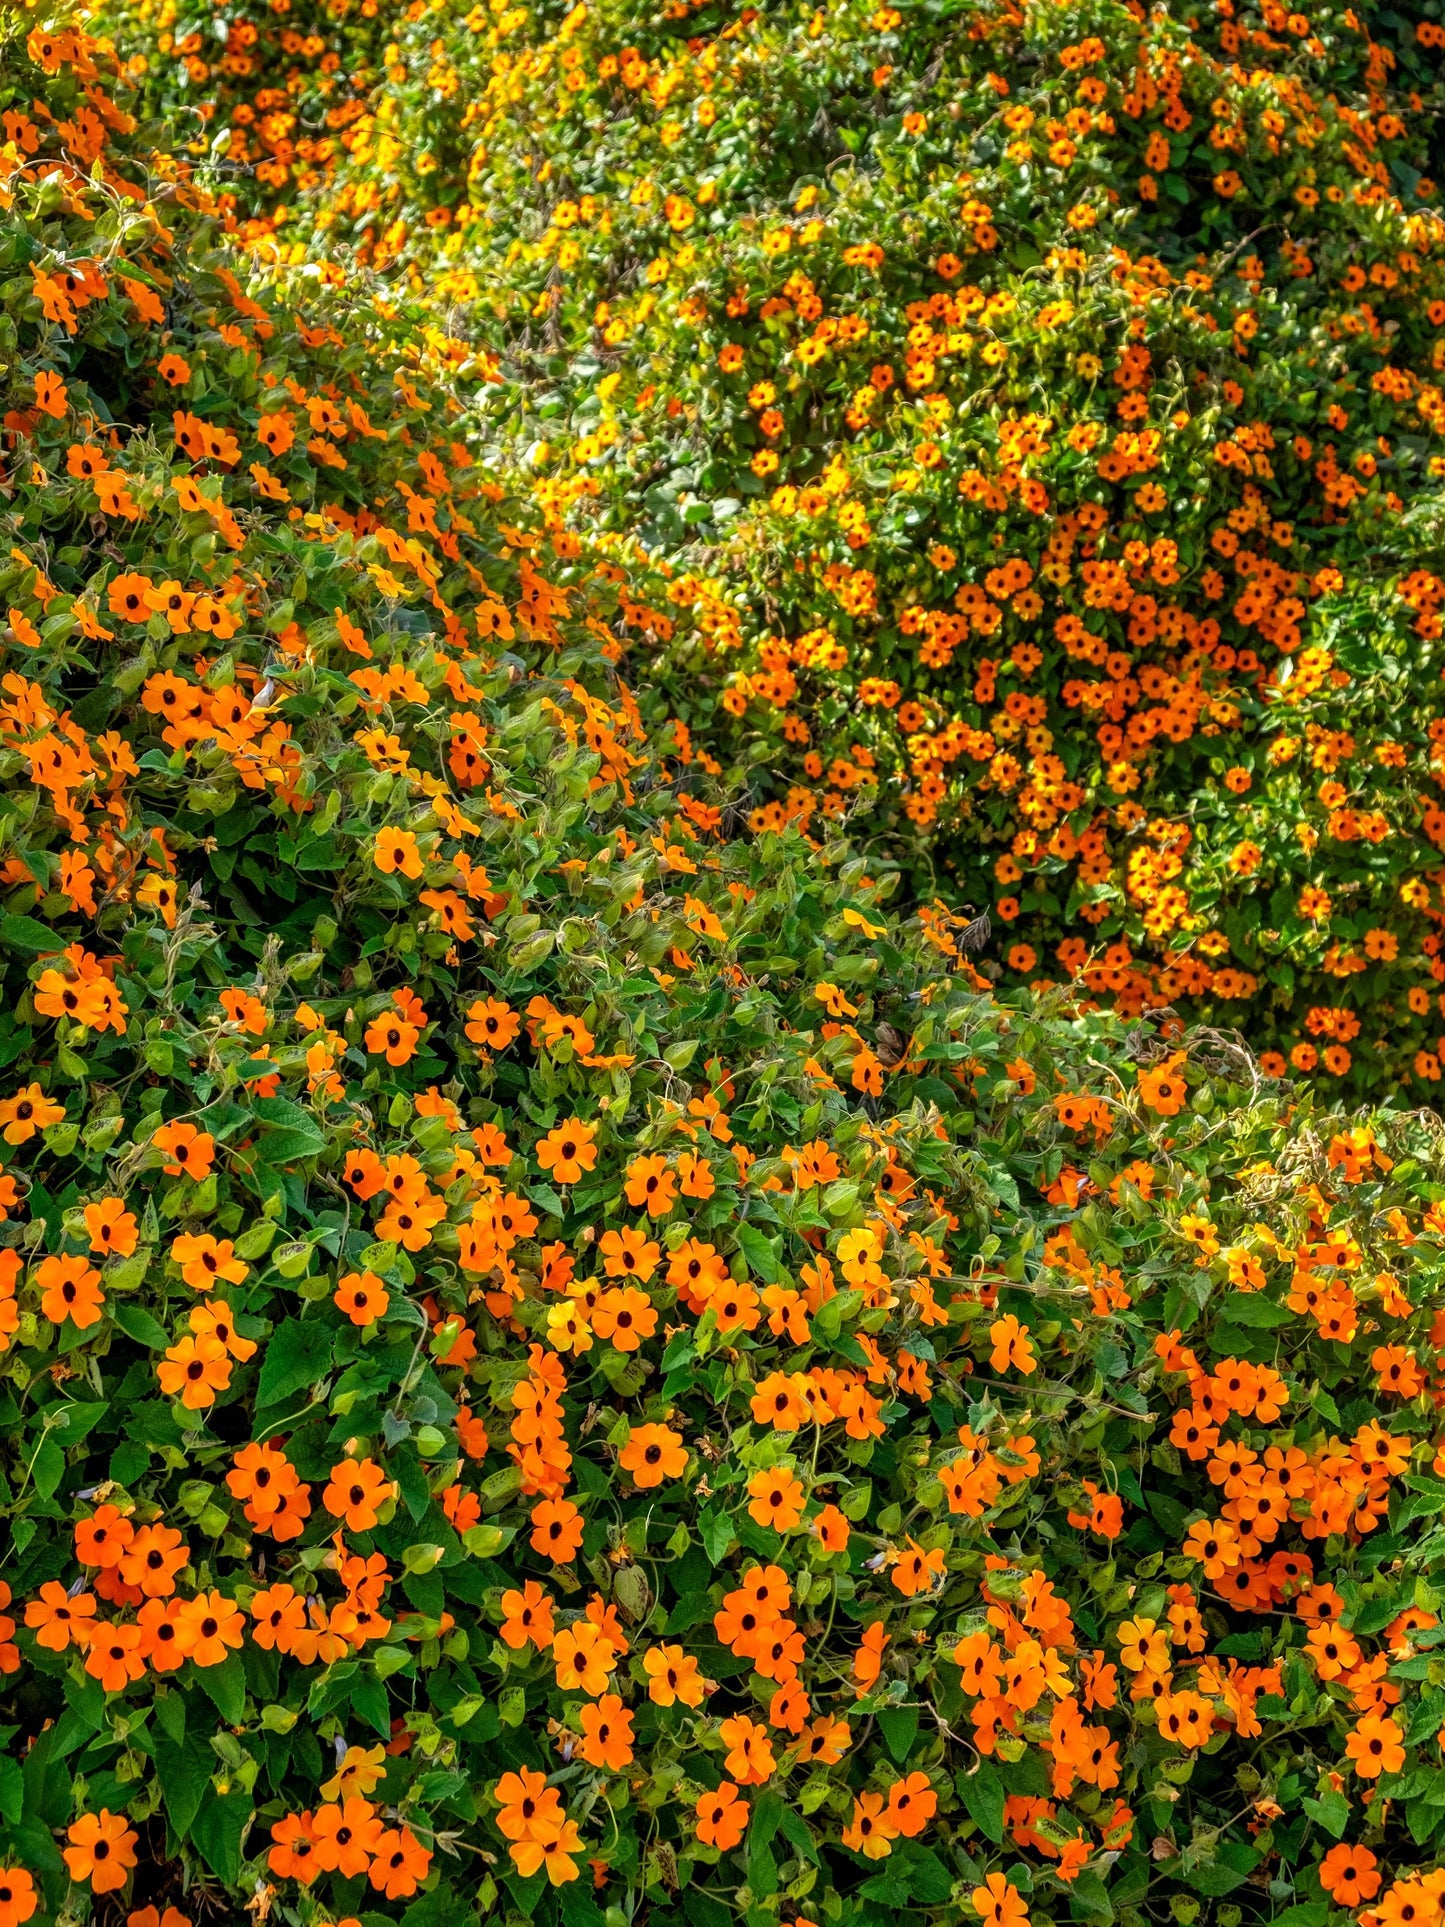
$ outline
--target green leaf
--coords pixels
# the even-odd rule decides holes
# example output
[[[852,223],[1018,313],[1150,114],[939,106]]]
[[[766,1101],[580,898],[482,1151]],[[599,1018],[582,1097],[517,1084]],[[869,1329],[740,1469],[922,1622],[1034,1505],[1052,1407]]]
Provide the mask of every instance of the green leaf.
[[[860,1891],[866,1896],[897,1908],[911,1899],[926,1906],[938,1906],[949,1900],[953,1889],[953,1877],[940,1857],[920,1841],[904,1839],[898,1842],[885,1866],[885,1873],[866,1883]]]
[[[254,1810],[249,1793],[233,1791],[223,1796],[212,1794],[203,1801],[191,1824],[191,1838],[208,1865],[228,1887],[234,1887],[239,1879],[241,1860],[241,1840]]]
[[[287,1098],[273,1096],[256,1098],[251,1107],[257,1119],[267,1128],[282,1127],[320,1136],[320,1130],[314,1114],[306,1108]]]
[[[253,1108],[257,1118],[264,1127],[260,1150],[266,1162],[275,1165],[322,1154],[326,1148],[326,1141],[312,1113],[288,1099],[273,1097],[257,1099]]]
[[[111,1314],[116,1326],[128,1336],[151,1349],[164,1349],[170,1341],[163,1327],[147,1312],[138,1306],[112,1302]]]
[[[253,1262],[267,1253],[280,1228],[272,1219],[261,1219],[246,1230],[236,1239],[234,1248],[236,1255],[248,1262]]]
[[[780,1829],[800,1857],[817,1862],[818,1858],[817,1844],[808,1826],[794,1808],[785,1803],[779,1822]]]
[[[350,1698],[353,1686],[359,1675],[359,1663],[354,1660],[342,1660],[334,1663],[311,1684],[307,1700],[307,1714],[314,1721],[318,1721]]]
[[[58,952],[62,946],[56,932],[33,918],[22,915],[9,914],[0,919],[0,946],[34,954]]]
[[[732,1521],[727,1515],[709,1509],[702,1514],[697,1523],[700,1538],[710,1561],[715,1566],[720,1564],[737,1535]]]
[[[446,1927],[458,1919],[459,1911],[455,1896],[447,1885],[439,1883],[436,1887],[413,1902],[402,1916],[400,1927]],[[599,1923],[603,1917],[593,1903]]]
[[[1323,1927],[1330,1910],[1328,1901],[1321,1900],[1294,1905],[1273,1917],[1270,1927]]]
[[[906,1875],[906,1869],[894,1856],[884,1863],[883,1870],[865,1882],[859,1891],[862,1896],[895,1911],[905,1906],[912,1894]]]
[[[1293,1321],[1295,1314],[1262,1293],[1245,1293],[1235,1292],[1226,1297],[1218,1309],[1223,1320],[1242,1326],[1259,1329],[1274,1329]]]
[[[1002,1844],[1006,1793],[1002,1780],[993,1764],[985,1758],[973,1773],[959,1775],[956,1783],[958,1791],[970,1816],[988,1838],[996,1844]]]
[[[1392,1530],[1397,1534],[1415,1518],[1431,1516],[1445,1509],[1445,1484],[1422,1476],[1408,1478],[1405,1483],[1409,1490],[1391,1517]]]
[[[1259,1853],[1240,1842],[1225,1840],[1218,1847],[1213,1857],[1192,1870],[1185,1870],[1183,1878],[1197,1891],[1211,1898],[1221,1897],[1243,1882],[1260,1860]]]
[[[0,1816],[11,1825],[18,1823],[21,1817],[24,1801],[24,1780],[22,1768],[18,1760],[8,1756],[0,1756]]]
[[[778,1283],[784,1274],[772,1241],[754,1227],[743,1221],[732,1226],[734,1239],[752,1271],[767,1284]]]
[[[765,1899],[776,1893],[778,1884],[778,1868],[771,1846],[781,1821],[783,1802],[775,1792],[767,1790],[759,1796],[754,1806],[747,1839],[749,1883],[756,1895]]]
[[[241,1725],[245,1715],[246,1687],[244,1666],[239,1653],[229,1652],[221,1664],[198,1669],[199,1682],[216,1706],[227,1726]]]
[[[527,1878],[510,1873],[505,1876],[505,1885],[513,1897],[524,1918],[531,1919],[537,1911],[537,1904],[547,1886],[547,1874],[541,1870]]]
[[[362,1672],[354,1683],[350,1697],[350,1702],[355,1712],[383,1738],[389,1741],[391,1737],[390,1701],[384,1683],[373,1673]]]
[[[64,1475],[65,1469],[64,1453],[54,1434],[47,1434],[36,1452],[32,1469],[32,1481],[37,1492],[45,1500],[52,1498]]]
[[[1375,1633],[1381,1630],[1410,1603],[1409,1597],[1386,1596],[1366,1598],[1354,1612],[1342,1621],[1357,1637]]]
[[[191,1825],[205,1798],[212,1793],[209,1778],[217,1760],[211,1749],[194,1734],[188,1734],[180,1745],[158,1733],[154,1741],[157,1773],[167,1814],[177,1835],[183,1838],[188,1835]]]
[[[259,1409],[279,1403],[299,1389],[313,1385],[325,1374],[331,1362],[333,1333],[319,1321],[303,1322],[291,1317],[283,1322],[265,1348],[258,1384],[256,1402]]]
[[[157,1693],[154,1703],[156,1719],[160,1727],[176,1747],[183,1746],[186,1730],[186,1700],[181,1692],[174,1690]]]
[[[102,1401],[68,1403],[58,1409],[51,1407],[45,1415],[51,1419],[53,1432],[62,1446],[68,1447],[83,1440],[100,1421],[111,1412],[110,1404]]]
[[[1335,1839],[1341,1839],[1349,1821],[1350,1805],[1343,1793],[1330,1789],[1318,1799],[1307,1797],[1302,1800],[1302,1806],[1312,1819]]]
[[[556,1890],[558,1913],[565,1927],[604,1927],[606,1917],[583,1881],[568,1882]],[[435,1927],[444,1927],[456,1918],[455,1907],[449,1907],[445,1915],[439,1917]],[[411,1920],[412,1908],[403,1918],[402,1927],[413,1927]],[[430,1923],[422,1923],[422,1927],[430,1927]]]
[[[220,1142],[226,1141],[244,1127],[248,1129],[252,1121],[252,1112],[230,1098],[221,1098],[209,1105],[198,1113],[195,1120],[198,1129],[203,1130]]]
[[[1091,1922],[1112,1923],[1115,1917],[1114,1909],[1100,1876],[1089,1869],[1083,1869],[1070,1886],[1071,1909],[1075,1917]]]
[[[274,1169],[322,1154],[325,1149],[325,1141],[316,1133],[307,1133],[281,1128],[265,1132],[260,1142],[260,1149],[264,1152],[268,1166]]]
[[[876,1717],[890,1753],[895,1761],[901,1765],[907,1760],[917,1733],[919,1722],[919,1709],[915,1706],[879,1707]]]

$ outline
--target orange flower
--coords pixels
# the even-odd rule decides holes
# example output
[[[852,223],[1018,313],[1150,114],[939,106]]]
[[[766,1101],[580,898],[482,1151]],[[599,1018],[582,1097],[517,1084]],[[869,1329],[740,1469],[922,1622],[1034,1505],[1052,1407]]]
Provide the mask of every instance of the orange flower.
[[[42,1294],[40,1307],[43,1315],[53,1323],[59,1325],[69,1318],[77,1330],[85,1330],[99,1322],[105,1301],[100,1273],[79,1256],[50,1256],[43,1260],[37,1271],[36,1282]]]
[[[364,1039],[367,1051],[371,1054],[382,1054],[391,1067],[402,1067],[415,1055],[420,1036],[420,1030],[393,1012],[383,1012],[376,1016],[366,1030]]]
[[[1345,1750],[1357,1774],[1363,1778],[1377,1778],[1383,1773],[1395,1774],[1403,1768],[1406,1757],[1401,1729],[1391,1716],[1368,1715],[1361,1719],[1347,1738]]]
[[[234,1246],[231,1240],[219,1241],[209,1233],[181,1234],[173,1240],[169,1256],[180,1268],[183,1281],[193,1289],[204,1292],[212,1290],[217,1282],[244,1283],[249,1273],[248,1265],[234,1256]]]
[[[0,1927],[21,1927],[37,1912],[38,1900],[31,1875],[25,1869],[0,1866]]]
[[[550,1653],[556,1670],[556,1683],[563,1691],[580,1690],[595,1698],[607,1690],[610,1675],[617,1663],[617,1650],[596,1625],[585,1620],[555,1635]]]
[[[712,1167],[708,1160],[690,1152],[684,1152],[678,1157],[677,1166],[681,1195],[704,1201],[716,1194],[716,1181]]]
[[[237,986],[222,991],[219,1002],[231,1022],[250,1035],[257,1037],[264,1036],[270,1024],[270,1014],[259,998]]]
[[[995,1872],[987,1877],[986,1883],[972,1891],[971,1901],[986,1927],[1017,1927],[1028,1919],[1027,1909],[1017,1889],[1000,1873]]]
[[[1116,1493],[1102,1493],[1093,1481],[1085,1479],[1082,1483],[1084,1492],[1091,1501],[1091,1509],[1088,1513],[1069,1511],[1066,1515],[1069,1524],[1078,1529],[1090,1531],[1109,1540],[1117,1538],[1123,1530],[1123,1502]]]
[[[127,1824],[124,1816],[113,1815],[105,1807],[97,1814],[84,1814],[68,1828],[67,1838],[71,1844],[62,1851],[71,1879],[77,1883],[89,1882],[93,1893],[102,1894],[122,1888],[137,1862],[135,1848],[138,1836]]]
[[[893,1841],[901,1831],[879,1792],[866,1792],[855,1799],[851,1822],[841,1835],[843,1845],[871,1859],[880,1859],[891,1854]]]
[[[314,1815],[309,1811],[300,1814],[287,1816],[271,1826],[272,1846],[268,1853],[268,1868],[281,1879],[294,1878],[307,1887],[316,1878],[320,1870],[315,1857]]]
[[[175,1575],[189,1563],[190,1552],[180,1532],[160,1522],[140,1527],[123,1551],[119,1564],[120,1577],[129,1585],[138,1587],[146,1597],[165,1597],[174,1591]]]
[[[350,1153],[342,1170],[343,1180],[363,1203],[368,1201],[386,1185],[386,1170],[381,1160],[370,1150],[363,1149]]]
[[[718,1735],[728,1749],[723,1770],[741,1785],[764,1784],[777,1769],[770,1738],[764,1726],[743,1714],[722,1720]]]
[[[750,1498],[748,1514],[760,1525],[782,1532],[792,1531],[801,1520],[806,1503],[806,1489],[796,1476],[784,1468],[755,1472],[749,1480],[747,1488]]]
[[[326,1804],[316,1810],[312,1828],[316,1864],[322,1871],[335,1872],[347,1879],[366,1872],[384,1832],[384,1827],[370,1802],[360,1797],[351,1797],[342,1804]]]
[[[802,1759],[818,1765],[835,1765],[844,1757],[851,1743],[851,1729],[846,1721],[824,1713],[807,1725],[799,1744],[799,1754]]]
[[[107,1569],[117,1567],[134,1537],[134,1527],[115,1505],[107,1502],[99,1506],[93,1515],[77,1522],[74,1529],[75,1553],[79,1564]]]
[[[596,1127],[573,1118],[549,1132],[535,1147],[536,1162],[557,1184],[575,1184],[584,1173],[592,1171],[598,1162],[595,1143]]]
[[[591,1705],[582,1706],[579,1717],[583,1737],[577,1748],[580,1757],[595,1768],[616,1772],[629,1764],[634,1756],[633,1747],[632,1716],[618,1696],[608,1693]]]
[[[255,1525],[266,1524],[289,1504],[298,1490],[305,1491],[297,1474],[279,1447],[268,1442],[247,1444],[234,1455],[232,1471],[226,1475],[226,1483],[233,1496],[244,1502],[248,1519]]]
[[[368,1872],[369,1884],[390,1899],[406,1898],[415,1892],[428,1873],[433,1854],[406,1828],[394,1828],[380,1834]]]
[[[253,1596],[249,1608],[254,1624],[251,1637],[264,1650],[274,1650],[284,1653],[292,1652],[306,1627],[305,1601],[288,1583],[279,1582]]]
[[[1306,1639],[1306,1651],[1321,1679],[1333,1680],[1351,1672],[1360,1662],[1361,1650],[1354,1638],[1340,1627],[1327,1623],[1312,1628]]]
[[[831,1503],[822,1509],[812,1521],[809,1529],[818,1540],[824,1551],[830,1554],[846,1550],[851,1532],[849,1521],[837,1506]]]
[[[894,1562],[891,1568],[891,1580],[896,1589],[905,1597],[912,1597],[921,1591],[931,1590],[936,1580],[943,1577],[946,1570],[946,1554],[937,1548],[926,1551],[914,1540],[910,1539],[905,1550]]]
[[[1240,1562],[1241,1554],[1237,1537],[1232,1526],[1225,1520],[1214,1521],[1200,1520],[1190,1527],[1182,1549],[1184,1557],[1202,1564],[1206,1578],[1217,1579]]]
[[[41,370],[34,373],[34,404],[37,410],[55,419],[62,419],[68,407],[68,393],[66,384],[60,376],[50,371]]]
[[[626,1169],[625,1194],[629,1204],[639,1209],[645,1206],[650,1217],[666,1216],[671,1209],[677,1186],[676,1176],[669,1168],[666,1158],[658,1154],[635,1158]]]
[[[86,1652],[85,1671],[91,1677],[99,1681],[105,1692],[112,1693],[122,1691],[130,1683],[142,1677],[146,1670],[146,1663],[139,1650],[144,1639],[140,1627],[134,1624],[98,1624],[92,1631]]]
[[[214,1158],[215,1146],[213,1136],[200,1131],[190,1122],[176,1122],[163,1125],[153,1134],[151,1144],[166,1155],[168,1160],[162,1167],[167,1176],[187,1175],[199,1182],[210,1174]]]
[[[1163,1738],[1186,1747],[1202,1746],[1210,1735],[1215,1717],[1209,1701],[1192,1692],[1160,1693],[1155,1700],[1158,1731]]]
[[[512,1650],[520,1650],[530,1640],[539,1650],[546,1650],[553,1640],[553,1601],[536,1581],[526,1579],[522,1590],[508,1590],[502,1594],[501,1607],[504,1617],[499,1636]]]
[[[487,1123],[474,1128],[471,1134],[480,1162],[485,1166],[504,1169],[510,1165],[514,1155],[503,1132],[495,1124]]]
[[[557,1564],[569,1563],[575,1556],[583,1540],[583,1520],[578,1508],[568,1500],[542,1500],[533,1510],[530,1516],[533,1528],[529,1542],[534,1550],[549,1557]]]
[[[738,1845],[747,1829],[750,1816],[750,1807],[734,1783],[725,1779],[715,1792],[705,1793],[696,1801],[697,1831],[700,1842],[726,1851]]]
[[[578,1878],[580,1870],[575,1856],[581,1849],[580,1832],[576,1822],[564,1818],[555,1831],[543,1837],[532,1836],[516,1841],[508,1850],[521,1875],[527,1877],[539,1871],[545,1871],[550,1885],[558,1886]]]
[[[62,1120],[65,1114],[64,1107],[47,1098],[38,1083],[32,1083],[13,1097],[0,1102],[0,1122],[5,1140],[13,1145],[24,1144],[37,1133]]]
[[[1140,1097],[1145,1106],[1164,1117],[1175,1116],[1183,1107],[1187,1098],[1187,1087],[1178,1067],[1184,1060],[1184,1053],[1175,1053],[1154,1069],[1138,1072],[1137,1085]]]
[[[598,1246],[607,1276],[615,1278],[626,1277],[641,1285],[646,1285],[655,1273],[661,1257],[661,1248],[632,1227],[624,1227],[621,1231],[610,1230],[604,1233]]]
[[[445,1201],[428,1193],[394,1199],[375,1227],[377,1238],[384,1242],[402,1245],[406,1250],[414,1252],[424,1249],[432,1240],[433,1228],[446,1217]]]
[[[1330,1850],[1319,1865],[1320,1886],[1341,1906],[1352,1910],[1373,1899],[1379,1892],[1382,1882],[1376,1855],[1367,1846],[1341,1843]]]
[[[597,1335],[609,1341],[617,1351],[626,1353],[636,1351],[644,1340],[656,1332],[659,1314],[644,1292],[631,1286],[602,1292],[593,1309],[590,1322]]]
[[[368,1327],[385,1314],[390,1302],[389,1295],[381,1280],[369,1271],[349,1272],[340,1279],[332,1300],[341,1312],[357,1327]]]
[[[158,875],[150,875],[135,892],[135,902],[144,907],[157,910],[167,928],[174,928],[176,923],[178,894],[175,882],[172,878]]]
[[[83,1215],[92,1253],[99,1255],[113,1254],[123,1257],[131,1256],[137,1248],[139,1234],[137,1221],[119,1198],[107,1197],[86,1206]]]
[[[367,1532],[378,1523],[380,1511],[394,1496],[395,1487],[382,1468],[368,1457],[357,1461],[343,1460],[333,1466],[322,1500],[327,1511],[344,1522],[349,1531]]]
[[[805,1374],[790,1374],[774,1371],[758,1382],[750,1400],[751,1413],[755,1423],[771,1425],[778,1432],[795,1433],[808,1419],[810,1414],[809,1397],[814,1387]]]
[[[938,1799],[927,1776],[921,1772],[915,1772],[891,1786],[888,1793],[888,1816],[901,1835],[912,1839],[922,1833],[938,1809]]]
[[[411,832],[389,827],[379,832],[373,852],[374,865],[385,874],[402,875],[412,879],[419,879],[423,873],[423,864],[419,851],[416,836]],[[358,670],[357,675],[364,677],[375,672]]]
[[[176,1643],[181,1654],[203,1668],[223,1663],[229,1650],[241,1650],[244,1634],[244,1619],[237,1605],[215,1589],[183,1603],[176,1614]]]
[[[96,1611],[96,1601],[90,1593],[82,1593],[72,1599],[59,1581],[47,1581],[41,1588],[37,1598],[26,1603],[25,1624],[36,1631],[37,1644],[52,1652],[65,1652],[73,1643],[82,1647],[89,1638]]]
[[[1023,1324],[1012,1314],[1007,1314],[990,1326],[989,1336],[992,1347],[990,1362],[993,1370],[1000,1373],[1014,1369],[1026,1377],[1038,1369],[1037,1362],[1029,1337],[1029,1327]]]
[[[701,1674],[696,1660],[686,1653],[680,1645],[664,1645],[649,1649],[643,1657],[644,1670],[647,1676],[649,1697],[656,1704],[666,1707],[680,1701],[693,1709],[702,1703],[705,1691]]]
[[[622,1470],[630,1473],[639,1488],[646,1489],[658,1486],[666,1479],[682,1477],[687,1465],[687,1454],[679,1434],[663,1424],[646,1424],[631,1428],[628,1439],[619,1454],[618,1462]]]
[[[202,1410],[214,1403],[217,1393],[228,1388],[233,1364],[223,1343],[211,1336],[184,1335],[166,1351],[157,1369],[160,1387],[167,1396],[179,1397],[187,1410]]]
[[[481,1049],[498,1050],[506,1048],[515,1038],[520,1030],[521,1018],[507,1003],[494,998],[475,1001],[468,1009],[464,1034]]]
[[[523,1767],[519,1772],[507,1772],[491,1791],[499,1806],[496,1823],[503,1836],[512,1842],[553,1837],[566,1820],[556,1788],[547,1786],[545,1774]]]

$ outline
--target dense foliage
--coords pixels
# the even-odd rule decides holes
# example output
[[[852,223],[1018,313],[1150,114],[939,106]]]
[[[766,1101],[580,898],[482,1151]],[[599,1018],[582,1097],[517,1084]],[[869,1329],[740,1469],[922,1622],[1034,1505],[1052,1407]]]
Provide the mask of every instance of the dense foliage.
[[[1028,981],[1088,968],[1091,988],[1131,1009],[1181,1000],[1236,1025],[1298,1071],[1365,1090],[1434,1088],[1441,1063],[1439,883],[1445,819],[1437,789],[1441,349],[1445,296],[1436,190],[1440,28],[1431,8],[1082,5],[637,6],[285,5],[140,0],[122,19],[157,111],[206,117],[196,154],[222,154],[238,233],[256,248],[409,278],[521,381],[495,393],[493,438],[550,512],[643,536],[678,563],[673,596],[697,618],[640,677],[749,788],[756,823],[857,817],[907,865],[912,887],[990,908],[1005,970]]]
[[[245,211],[222,173],[153,147],[105,50],[78,21],[5,14],[0,49],[6,555],[0,673],[0,1509],[0,1920],[162,1927],[248,1917],[303,1927],[553,1920],[575,1927],[1146,1921],[1434,1927],[1445,1887],[1432,1845],[1442,1813],[1439,1350],[1445,1343],[1445,1135],[1431,1112],[1334,1113],[1215,1028],[1101,1011],[1094,982],[995,990],[967,913],[916,893],[911,849],[820,807],[756,819],[704,699],[720,639],[712,593],[610,530],[565,525],[583,490],[512,492],[490,450],[531,392],[431,305],[235,244]],[[670,709],[699,711],[650,726],[654,664]]]

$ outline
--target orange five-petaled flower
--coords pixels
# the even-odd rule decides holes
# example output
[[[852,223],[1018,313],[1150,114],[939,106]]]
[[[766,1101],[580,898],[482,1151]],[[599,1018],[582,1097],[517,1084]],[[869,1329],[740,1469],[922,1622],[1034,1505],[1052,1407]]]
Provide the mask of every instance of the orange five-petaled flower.
[[[136,1851],[137,1833],[129,1827],[123,1815],[114,1815],[105,1807],[97,1814],[84,1814],[69,1827],[67,1835],[70,1845],[62,1851],[72,1880],[78,1883],[88,1882],[96,1895],[116,1891],[125,1885],[129,1872],[137,1863]]]

